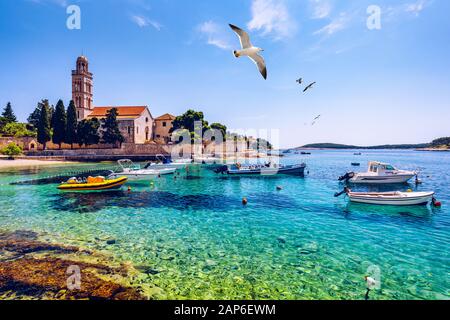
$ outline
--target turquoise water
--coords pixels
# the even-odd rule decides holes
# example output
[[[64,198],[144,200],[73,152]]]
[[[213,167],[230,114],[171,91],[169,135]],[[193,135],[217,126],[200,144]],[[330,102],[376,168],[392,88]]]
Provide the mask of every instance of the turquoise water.
[[[72,170],[74,166],[39,169],[7,170],[0,173],[0,229],[39,231],[43,239],[95,249],[118,261],[128,262],[144,271],[130,280],[155,299],[363,299],[366,292],[363,278],[374,265],[381,271],[381,289],[371,292],[370,299],[450,299],[450,153],[402,151],[364,151],[362,156],[354,156],[352,151],[314,151],[311,156],[292,155],[282,159],[284,163],[307,161],[309,173],[306,177],[220,177],[207,168],[183,170],[175,180],[172,175],[155,180],[153,186],[148,182],[131,184],[132,192],[121,191],[105,193],[61,193],[52,185],[10,186],[12,182],[59,174]],[[350,166],[351,162],[361,162],[363,171],[368,160],[387,161],[402,169],[421,169],[423,183],[416,190],[434,190],[443,206],[439,209],[429,207],[384,207],[348,203],[344,197],[336,199],[333,194],[342,189],[337,180],[338,176],[355,169]],[[404,190],[417,187],[411,184],[395,187]],[[106,245],[106,239],[116,238],[116,245]],[[241,203],[243,196],[249,199],[245,208]],[[93,164],[76,167],[92,168]]]

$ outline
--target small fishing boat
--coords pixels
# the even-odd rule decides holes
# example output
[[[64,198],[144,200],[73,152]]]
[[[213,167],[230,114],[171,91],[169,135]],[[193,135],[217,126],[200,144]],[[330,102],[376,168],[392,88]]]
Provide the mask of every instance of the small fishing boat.
[[[401,170],[397,169],[390,164],[373,161],[369,163],[367,172],[361,173],[349,172],[339,178],[339,181],[343,181],[356,184],[386,184],[405,183],[418,174],[417,172],[411,171]]]
[[[172,174],[176,172],[177,168],[154,168],[156,169],[146,168],[142,169],[140,165],[134,163],[128,159],[118,160],[119,170],[115,171],[112,171],[108,178],[113,179],[126,176],[130,180],[144,180],[163,175]]]
[[[345,193],[349,198],[351,202],[370,204],[382,205],[406,206],[411,205],[425,205],[431,202],[436,203],[436,199],[434,197],[435,192],[402,192],[398,191],[390,192],[352,192],[350,188],[345,188],[343,192],[335,194],[336,198],[337,197]]]
[[[116,179],[107,179],[103,177],[88,177],[87,179],[81,180],[76,178],[72,178],[58,186],[58,189],[66,191],[98,191],[113,190],[120,189],[123,184],[127,182],[127,177],[120,177]]]
[[[239,163],[231,166],[227,165],[223,166],[215,170],[216,173],[219,173],[231,175],[276,175],[280,174],[293,175],[299,175],[303,176],[306,165],[305,163],[294,165],[275,165],[270,163],[266,165],[260,165],[242,166]]]
[[[359,166],[362,164],[355,162],[351,163],[352,166]]]

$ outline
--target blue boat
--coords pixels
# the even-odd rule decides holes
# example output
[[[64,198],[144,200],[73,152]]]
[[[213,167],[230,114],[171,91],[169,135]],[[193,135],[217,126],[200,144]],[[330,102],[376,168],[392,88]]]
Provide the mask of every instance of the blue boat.
[[[265,165],[257,165],[243,166],[239,164],[235,164],[230,166],[228,165],[223,166],[215,170],[216,173],[219,173],[231,175],[277,175],[281,174],[290,175],[298,175],[303,176],[307,164],[301,163],[303,164],[289,165],[271,165],[273,164]]]

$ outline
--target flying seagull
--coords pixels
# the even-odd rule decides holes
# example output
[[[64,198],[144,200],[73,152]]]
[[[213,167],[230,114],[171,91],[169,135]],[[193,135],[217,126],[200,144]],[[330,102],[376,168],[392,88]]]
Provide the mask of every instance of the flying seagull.
[[[321,115],[318,115],[318,116],[314,118],[311,124],[311,126],[314,126],[319,119],[320,119]]]
[[[316,83],[317,82],[314,82],[305,87],[306,88],[302,91],[305,92],[313,87]]]
[[[236,26],[229,24],[230,28],[238,35],[241,44],[242,50],[237,50],[233,51],[234,57],[238,58],[242,56],[246,56],[250,58],[257,66],[264,79],[267,79],[267,71],[265,62],[262,56],[261,57],[258,53],[265,50],[257,47],[254,47],[251,43],[248,33]]]
[[[303,78],[298,78],[300,79],[296,80],[297,83],[301,85],[303,82]]]

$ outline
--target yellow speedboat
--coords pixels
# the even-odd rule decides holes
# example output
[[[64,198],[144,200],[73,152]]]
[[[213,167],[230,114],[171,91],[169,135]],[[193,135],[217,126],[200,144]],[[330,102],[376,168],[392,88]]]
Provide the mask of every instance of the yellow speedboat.
[[[114,179],[109,180],[102,177],[88,177],[86,182],[79,182],[77,179],[73,178],[66,182],[61,184],[57,189],[68,191],[93,191],[110,190],[119,189],[123,184],[127,182],[128,178],[126,177],[121,177]]]

